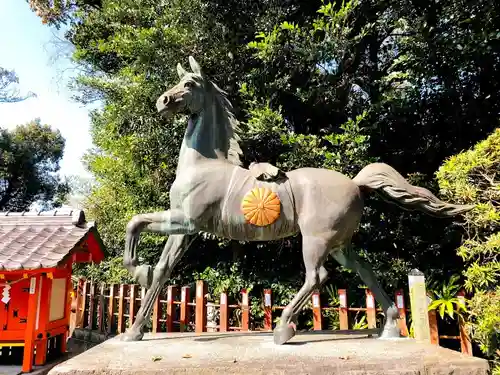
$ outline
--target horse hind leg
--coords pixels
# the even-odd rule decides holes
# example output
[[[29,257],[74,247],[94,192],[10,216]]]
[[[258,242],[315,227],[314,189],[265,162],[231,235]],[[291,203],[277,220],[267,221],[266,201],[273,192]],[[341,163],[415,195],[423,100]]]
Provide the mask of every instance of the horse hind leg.
[[[346,268],[356,271],[362,280],[373,293],[376,300],[380,302],[384,311],[385,319],[383,329],[379,337],[382,338],[401,338],[400,331],[398,325],[399,313],[397,307],[380,285],[370,265],[362,261],[360,257],[354,252],[350,244],[343,249],[339,249],[332,252],[332,255],[336,261]]]
[[[280,323],[275,329],[273,334],[275,344],[280,345],[285,343],[295,336],[296,328],[294,322],[297,316],[306,304],[314,289],[317,288],[326,281],[328,277],[328,273],[323,264],[329,252],[329,240],[321,237],[311,237],[303,236],[303,255],[306,272],[305,281],[302,287],[289,304],[284,309],[281,316]]]

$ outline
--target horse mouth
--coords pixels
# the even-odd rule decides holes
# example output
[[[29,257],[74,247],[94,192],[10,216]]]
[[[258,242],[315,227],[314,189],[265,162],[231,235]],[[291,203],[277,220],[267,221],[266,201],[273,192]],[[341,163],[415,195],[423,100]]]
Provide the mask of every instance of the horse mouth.
[[[157,110],[160,115],[168,117],[170,114],[176,113],[185,108],[186,105],[183,97],[179,95],[172,95],[167,98],[163,98],[160,102],[160,99],[157,104]]]

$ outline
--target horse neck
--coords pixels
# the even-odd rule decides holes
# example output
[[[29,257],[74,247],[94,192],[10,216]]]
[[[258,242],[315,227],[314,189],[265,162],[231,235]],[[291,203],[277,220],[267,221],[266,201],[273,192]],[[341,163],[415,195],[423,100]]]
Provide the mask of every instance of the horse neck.
[[[230,126],[227,112],[216,98],[212,96],[213,100],[206,100],[207,104],[203,110],[196,114],[190,116],[182,144],[179,156],[178,171],[183,167],[187,167],[213,160],[218,160],[229,163],[227,156],[232,134],[227,133],[232,130]]]

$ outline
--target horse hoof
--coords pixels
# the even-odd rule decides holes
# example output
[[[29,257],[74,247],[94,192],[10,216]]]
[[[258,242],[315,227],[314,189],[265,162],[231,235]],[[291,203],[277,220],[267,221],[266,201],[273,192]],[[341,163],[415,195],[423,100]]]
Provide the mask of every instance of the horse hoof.
[[[398,339],[402,337],[400,333],[400,329],[398,325],[399,313],[397,307],[393,304],[385,313],[386,317],[384,326],[382,331],[379,336],[380,339]]]
[[[275,328],[273,335],[274,339],[274,343],[277,345],[282,345],[289,341],[289,340],[295,336],[296,332],[295,326],[294,324],[290,324],[286,326],[281,326],[281,325]]]
[[[388,319],[396,320],[400,318],[399,313],[399,311],[395,304],[394,304],[386,311],[386,315]]]
[[[138,331],[127,331],[127,332],[123,334],[120,336],[120,340],[126,342],[141,341],[144,335],[142,332]]]
[[[379,339],[386,340],[396,339],[405,338],[401,335],[399,327],[384,327],[379,337]]]
[[[146,288],[147,289],[151,286],[153,277],[153,271],[151,266],[149,265],[141,265],[137,267],[136,268],[133,275],[134,280],[141,286]]]

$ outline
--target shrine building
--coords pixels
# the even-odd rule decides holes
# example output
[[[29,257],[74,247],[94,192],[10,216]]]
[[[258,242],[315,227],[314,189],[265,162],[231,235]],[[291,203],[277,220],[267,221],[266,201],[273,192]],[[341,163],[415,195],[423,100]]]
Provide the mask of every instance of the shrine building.
[[[22,372],[31,372],[34,366],[44,365],[49,357],[54,358],[65,352],[70,319],[71,297],[73,289],[71,274],[73,264],[87,262],[99,263],[104,257],[104,247],[94,223],[86,221],[84,212],[79,210],[62,209],[44,212],[0,213],[0,364],[22,363]]]

